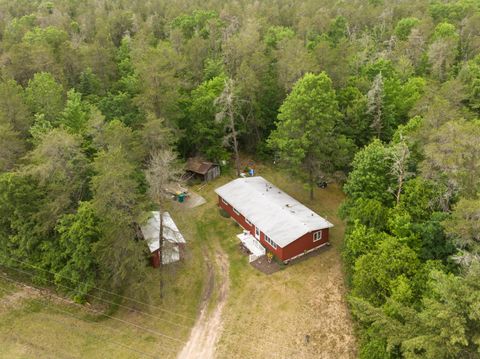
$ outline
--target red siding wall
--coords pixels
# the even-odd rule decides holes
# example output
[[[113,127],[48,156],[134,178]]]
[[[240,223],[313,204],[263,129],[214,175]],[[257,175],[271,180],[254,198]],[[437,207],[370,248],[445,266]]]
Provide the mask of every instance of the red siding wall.
[[[322,230],[322,239],[318,241],[314,242],[313,237],[314,232],[308,233],[283,248],[277,246],[276,250],[265,241],[265,235],[262,231],[260,234],[260,242],[266,249],[274,254],[279,260],[285,261],[291,258],[304,253],[304,252],[315,248],[328,242],[329,234],[328,228]],[[223,202],[220,196],[218,198],[218,205],[230,214],[233,219],[254,236],[255,236],[255,226],[247,223],[244,216],[235,213],[232,206]]]
[[[328,242],[329,234],[329,229],[322,229],[322,239],[317,241],[313,241],[313,234],[317,231],[308,233],[304,235],[295,241],[283,248],[283,256],[286,258],[282,260],[289,259],[310,250],[322,245]]]
[[[151,263],[154,268],[156,268],[160,267],[160,260],[159,251],[157,248],[157,250],[151,253]]]

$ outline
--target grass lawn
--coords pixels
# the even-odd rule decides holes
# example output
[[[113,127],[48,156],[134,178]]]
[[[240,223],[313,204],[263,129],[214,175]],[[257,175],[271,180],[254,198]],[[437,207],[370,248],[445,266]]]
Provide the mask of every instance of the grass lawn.
[[[241,230],[234,225],[232,220],[221,219],[225,235],[220,240],[224,249],[228,252],[231,264],[231,292],[224,316],[224,333],[219,344],[218,358],[255,358],[260,357],[283,358],[356,358],[356,346],[352,323],[344,297],[346,290],[344,283],[340,253],[344,232],[344,225],[337,216],[338,208],[344,197],[340,189],[334,185],[316,191],[314,200],[310,201],[308,190],[287,175],[263,166],[257,167],[257,174],[264,177],[336,225],[330,232],[331,246],[320,250],[315,255],[297,263],[290,264],[282,270],[271,275],[260,273],[248,264],[248,258],[238,250],[238,240],[233,236]]]
[[[147,330],[108,318],[96,318],[79,308],[56,300],[50,302],[22,287],[16,287],[0,279],[0,286],[9,292],[0,290],[0,358],[145,358],[125,346],[163,358],[174,358],[188,338],[206,287],[207,267],[215,267],[214,253],[224,250],[230,259],[230,290],[223,316],[223,333],[218,346],[217,358],[355,358],[356,350],[353,328],[344,299],[345,289],[339,251],[342,243],[344,226],[337,216],[337,209],[344,196],[339,188],[333,185],[323,190],[317,190],[315,201],[308,200],[308,191],[287,176],[268,167],[257,166],[257,172],[335,224],[331,234],[332,246],[305,260],[286,266],[283,270],[267,276],[249,265],[248,257],[240,253],[237,235],[242,229],[232,221],[219,215],[214,188],[229,181],[232,177],[224,176],[202,188],[199,193],[207,199],[207,203],[194,209],[185,209],[179,206],[173,206],[171,213],[187,240],[187,254],[184,263],[166,266],[166,297],[160,302],[158,290],[158,270],[150,269],[144,284],[151,288],[152,302],[161,308],[143,307],[144,314],[121,308],[112,316],[148,329]],[[217,285],[213,285],[212,299],[209,308],[214,308]],[[179,313],[182,317],[161,310]],[[165,338],[159,333],[177,339]],[[133,303],[124,302],[128,307]]]
[[[95,316],[89,311],[56,299],[49,301],[35,291],[16,286],[5,280],[0,279],[0,358],[119,358],[143,358],[148,357],[126,347],[162,358],[174,358],[185,342],[195,321],[204,284],[205,266],[203,255],[202,242],[193,240],[197,236],[189,231],[190,226],[182,227],[180,219],[177,224],[182,230],[189,243],[188,251],[184,263],[166,266],[165,295],[163,301],[160,300],[158,270],[150,268],[144,284],[151,288],[152,303],[159,308],[139,305],[133,302],[126,301],[121,304],[129,307],[136,306],[143,314],[121,307],[112,316],[121,320]],[[166,338],[163,334],[178,340]],[[182,316],[169,313],[177,313]]]

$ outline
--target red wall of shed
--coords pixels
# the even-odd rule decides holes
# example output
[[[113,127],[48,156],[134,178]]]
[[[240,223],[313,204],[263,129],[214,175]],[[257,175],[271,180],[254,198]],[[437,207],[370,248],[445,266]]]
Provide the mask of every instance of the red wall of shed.
[[[151,254],[151,265],[155,268],[161,267],[160,266],[160,260],[159,251],[158,249],[152,253]]]

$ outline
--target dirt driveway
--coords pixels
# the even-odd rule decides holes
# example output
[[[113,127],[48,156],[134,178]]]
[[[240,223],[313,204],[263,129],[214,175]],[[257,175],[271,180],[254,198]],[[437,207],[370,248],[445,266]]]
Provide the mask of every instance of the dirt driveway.
[[[188,341],[178,356],[178,359],[209,359],[215,357],[215,348],[222,331],[222,312],[226,302],[229,288],[229,276],[228,278],[229,265],[228,258],[222,250],[217,250],[215,257],[215,261],[214,265],[208,262],[208,282],[202,302],[200,315],[192,330]],[[217,296],[213,310],[209,305],[215,297],[213,295],[216,290]]]

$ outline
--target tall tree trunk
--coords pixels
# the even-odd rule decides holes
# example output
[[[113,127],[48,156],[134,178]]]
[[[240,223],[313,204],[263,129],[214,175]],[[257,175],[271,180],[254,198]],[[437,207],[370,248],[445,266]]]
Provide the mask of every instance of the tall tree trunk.
[[[235,160],[235,164],[237,175],[237,177],[240,176],[240,161],[238,149],[237,133],[236,133],[234,116],[233,111],[231,107],[229,107],[228,113],[229,111],[230,122],[232,133],[234,145]]]
[[[164,240],[163,235],[163,212],[159,210],[159,260],[160,280],[159,286],[160,294],[160,298],[163,298],[163,284],[164,286],[163,279],[163,244]]]
[[[310,200],[313,200],[314,198],[314,184],[313,171],[311,167],[309,170],[309,178],[310,196]]]

